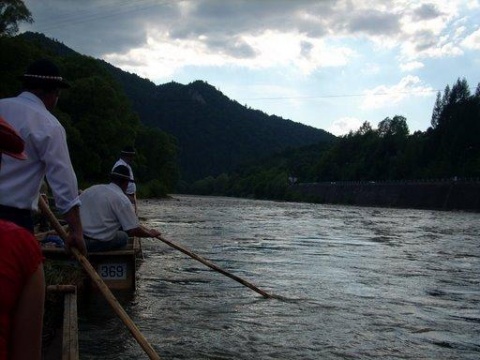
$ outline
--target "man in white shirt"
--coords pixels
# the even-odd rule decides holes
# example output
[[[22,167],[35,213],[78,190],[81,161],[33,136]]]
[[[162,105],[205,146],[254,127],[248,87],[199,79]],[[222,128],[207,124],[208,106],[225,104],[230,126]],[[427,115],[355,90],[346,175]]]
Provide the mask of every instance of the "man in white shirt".
[[[80,202],[78,196],[78,188],[77,179],[71,163],[64,128],[51,112],[56,106],[61,89],[70,87],[60,75],[59,70],[55,64],[45,58],[31,64],[24,75],[20,77],[23,83],[23,92],[15,98],[0,99],[0,115],[9,122],[25,142],[25,151],[28,159],[24,161],[18,161],[12,158],[5,159],[0,174],[0,218],[14,222],[33,233],[32,211],[38,209],[39,192],[41,183],[45,176],[52,191],[57,208],[69,225],[70,230],[66,245],[76,247],[82,254],[86,253],[79,213]]]
[[[130,200],[133,205],[134,205],[135,213],[137,213],[136,187],[134,180],[133,170],[131,166],[133,163],[136,153],[135,149],[131,146],[127,146],[121,151],[120,158],[116,162],[112,168],[112,170],[118,166],[122,165],[127,167],[129,171],[129,175],[132,182],[129,183],[127,189],[125,193]]]
[[[111,181],[109,184],[105,184],[95,185],[88,188],[81,193],[80,198],[82,204],[80,212],[87,249],[92,252],[113,250],[123,248],[127,243],[129,237],[152,237],[160,236],[160,232],[154,229],[147,229],[140,225],[137,217],[130,201],[125,192],[130,182],[131,182],[129,169],[123,165],[119,165],[113,169],[110,175]]]

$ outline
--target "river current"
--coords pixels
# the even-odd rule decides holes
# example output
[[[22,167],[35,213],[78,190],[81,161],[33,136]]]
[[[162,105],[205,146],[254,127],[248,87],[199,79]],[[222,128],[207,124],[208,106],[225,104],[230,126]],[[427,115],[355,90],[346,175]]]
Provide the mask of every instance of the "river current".
[[[126,311],[162,359],[476,359],[480,359],[480,214],[474,213],[375,208],[264,201],[217,197],[201,197],[174,195],[172,200],[141,200],[138,213],[145,225],[159,229],[165,238],[188,249],[267,292],[283,296],[288,300],[267,299],[250,289],[155,239],[142,239],[143,259],[139,268],[136,293],[119,299]],[[87,306],[79,307],[79,338],[81,359],[147,359],[146,354],[101,296]]]

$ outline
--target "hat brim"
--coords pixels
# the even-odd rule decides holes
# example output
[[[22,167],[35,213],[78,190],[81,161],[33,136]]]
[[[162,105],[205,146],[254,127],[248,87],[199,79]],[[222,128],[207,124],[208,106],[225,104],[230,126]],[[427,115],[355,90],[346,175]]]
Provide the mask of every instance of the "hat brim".
[[[111,176],[117,179],[126,180],[130,182],[135,183],[135,180],[129,179],[131,178],[125,175],[113,172],[109,174],[111,175]]]
[[[34,77],[23,75],[16,77],[20,80],[24,82],[27,81],[31,82],[34,81],[39,84],[49,84],[54,85],[58,88],[65,89],[71,88],[71,85],[64,80],[48,79],[46,79]]]

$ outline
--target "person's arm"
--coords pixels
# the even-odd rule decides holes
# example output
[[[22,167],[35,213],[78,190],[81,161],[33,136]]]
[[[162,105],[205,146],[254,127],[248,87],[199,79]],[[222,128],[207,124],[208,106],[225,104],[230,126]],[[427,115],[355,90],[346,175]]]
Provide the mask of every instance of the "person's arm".
[[[127,233],[130,237],[134,236],[138,237],[153,238],[159,236],[161,236],[161,234],[158,230],[145,228],[142,226],[140,226],[133,229],[126,231]]]
[[[45,134],[36,141],[40,144],[38,147],[39,157],[45,164],[46,178],[55,201],[55,205],[58,211],[63,215],[73,207],[81,204],[78,198],[78,185],[76,175],[72,166],[66,139],[65,130],[60,125],[47,127]]]
[[[26,359],[37,360],[41,360],[42,337],[43,315],[44,309],[45,287],[44,273],[42,263],[29,279],[20,296],[17,308],[13,318],[12,329],[12,345],[11,360],[22,360]]]
[[[144,237],[144,238],[160,236],[162,234],[157,230],[153,229],[149,229],[140,225],[138,218],[134,211],[134,209],[130,200],[126,194],[122,194],[122,196],[116,197],[114,203],[111,204],[111,208],[113,209],[122,229],[131,237],[135,236],[138,237]]]
[[[66,245],[67,247],[67,252],[69,247],[75,247],[84,255],[88,254],[87,253],[86,247],[83,235],[83,231],[80,217],[79,206],[74,206],[63,215],[68,224],[70,229],[69,234]]]

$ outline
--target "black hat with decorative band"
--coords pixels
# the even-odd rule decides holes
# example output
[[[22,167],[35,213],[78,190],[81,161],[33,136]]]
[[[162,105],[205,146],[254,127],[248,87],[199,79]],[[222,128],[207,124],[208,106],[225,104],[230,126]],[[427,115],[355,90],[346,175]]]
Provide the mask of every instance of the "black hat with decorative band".
[[[25,85],[32,86],[37,86],[39,87],[46,86],[58,88],[70,88],[70,86],[60,74],[59,68],[51,61],[47,59],[41,59],[36,61],[29,65],[24,75],[18,77],[24,82]]]
[[[111,177],[114,178],[118,179],[127,180],[130,182],[136,182],[130,178],[130,172],[128,168],[124,165],[118,165],[118,166],[114,168],[110,174]]]

